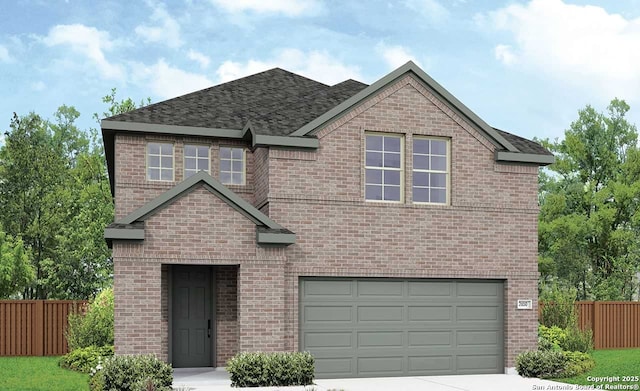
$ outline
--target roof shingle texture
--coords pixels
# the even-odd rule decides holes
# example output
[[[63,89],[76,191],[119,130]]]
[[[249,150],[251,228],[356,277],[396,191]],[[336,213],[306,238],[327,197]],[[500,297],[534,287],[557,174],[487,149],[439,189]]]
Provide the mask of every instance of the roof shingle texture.
[[[127,122],[242,130],[251,120],[251,128],[258,134],[280,136],[286,136],[330,110],[367,87],[369,85],[353,80],[349,80],[330,86],[278,68],[266,71],[154,104],[129,112],[111,117],[106,120]],[[549,155],[551,154],[539,144],[504,131],[495,129],[522,153]]]

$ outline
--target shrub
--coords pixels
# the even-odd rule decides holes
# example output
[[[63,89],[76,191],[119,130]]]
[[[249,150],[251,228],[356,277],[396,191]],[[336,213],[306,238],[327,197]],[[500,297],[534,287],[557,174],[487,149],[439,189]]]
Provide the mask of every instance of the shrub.
[[[554,351],[539,351],[526,351],[520,354],[516,358],[516,369],[519,375],[526,377],[548,378],[557,377],[562,374],[565,369],[566,359],[562,352]]]
[[[227,371],[229,372],[233,387],[279,386],[307,385],[312,383],[314,378],[314,358],[309,352],[279,352],[273,353],[253,352],[251,353],[240,353],[231,358],[227,364]]]
[[[92,346],[114,345],[114,298],[112,288],[104,289],[92,302],[87,310],[86,314],[70,314],[68,320],[69,326],[66,333],[67,342],[70,350]]]
[[[540,319],[540,323],[547,327],[551,327],[556,326],[562,329],[572,327],[577,324],[577,312],[575,307],[576,293],[576,289],[564,289],[554,286],[543,292],[540,299],[543,303]]]
[[[571,352],[577,352],[590,353],[593,349],[593,332],[589,329],[585,330],[581,330],[576,326],[572,326],[574,327],[569,327],[566,331],[566,337],[564,341],[560,344],[563,350]]]
[[[566,339],[567,335],[566,331],[556,326],[551,327],[547,327],[543,325],[539,325],[538,330],[538,348],[541,350],[552,350],[561,351],[564,343]]]
[[[587,353],[571,351],[563,352],[566,360],[565,369],[561,377],[571,377],[576,376],[591,370],[595,367],[595,362],[591,356]]]
[[[108,345],[100,347],[92,346],[84,348],[80,348],[68,353],[60,358],[59,363],[61,367],[85,373],[89,373],[91,369],[95,367],[106,357],[114,356],[114,345]]]
[[[101,368],[96,368],[92,373],[90,384],[91,391],[108,391],[112,390],[125,391],[170,391],[173,380],[173,370],[171,366],[161,361],[152,355],[140,355],[132,356],[118,355],[107,359],[102,363]]]

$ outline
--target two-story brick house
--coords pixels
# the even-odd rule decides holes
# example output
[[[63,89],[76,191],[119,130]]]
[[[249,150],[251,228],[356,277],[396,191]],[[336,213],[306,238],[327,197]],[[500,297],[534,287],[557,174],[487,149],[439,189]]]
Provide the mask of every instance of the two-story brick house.
[[[536,143],[490,127],[411,61],[370,86],[351,80],[329,86],[277,68],[106,119],[101,123],[117,219],[104,233],[113,250],[116,304],[115,341],[117,354],[154,353],[178,367],[221,366],[237,351],[311,351],[315,356],[318,376],[331,377],[482,373],[500,373],[513,366],[516,353],[536,346],[537,311],[516,309],[516,300],[529,298],[537,309],[537,167],[553,162],[553,156]]]

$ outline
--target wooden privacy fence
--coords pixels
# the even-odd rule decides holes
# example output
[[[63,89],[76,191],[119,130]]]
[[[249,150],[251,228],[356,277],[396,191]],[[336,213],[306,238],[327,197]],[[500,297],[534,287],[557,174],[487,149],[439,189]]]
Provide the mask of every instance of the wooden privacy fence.
[[[0,304],[0,356],[44,356],[61,355],[69,352],[64,334],[66,330],[68,315],[76,311],[85,311],[87,301],[50,300],[2,300]]]
[[[640,347],[640,302],[610,301],[579,301],[575,303],[578,314],[578,324],[581,329],[591,328],[593,332],[594,345],[595,349],[624,348],[635,348]],[[539,306],[541,311],[542,305]]]

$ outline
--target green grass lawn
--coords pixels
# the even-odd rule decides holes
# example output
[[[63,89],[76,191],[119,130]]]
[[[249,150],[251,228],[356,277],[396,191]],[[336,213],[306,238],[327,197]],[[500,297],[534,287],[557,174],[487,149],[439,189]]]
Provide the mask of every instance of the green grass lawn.
[[[640,349],[617,349],[615,350],[598,350],[593,352],[593,356],[596,363],[594,369],[584,374],[570,378],[560,379],[553,379],[561,382],[584,385],[593,385],[597,386],[602,385],[603,389],[607,389],[606,385],[616,384],[629,385],[639,384],[636,378],[640,376]],[[620,381],[605,381],[601,380],[596,382],[587,380],[588,377],[619,377]],[[630,378],[624,379],[625,376]]]
[[[84,374],[60,368],[58,365],[58,357],[0,357],[0,390],[23,391],[86,391],[89,389],[88,382],[89,376]]]

